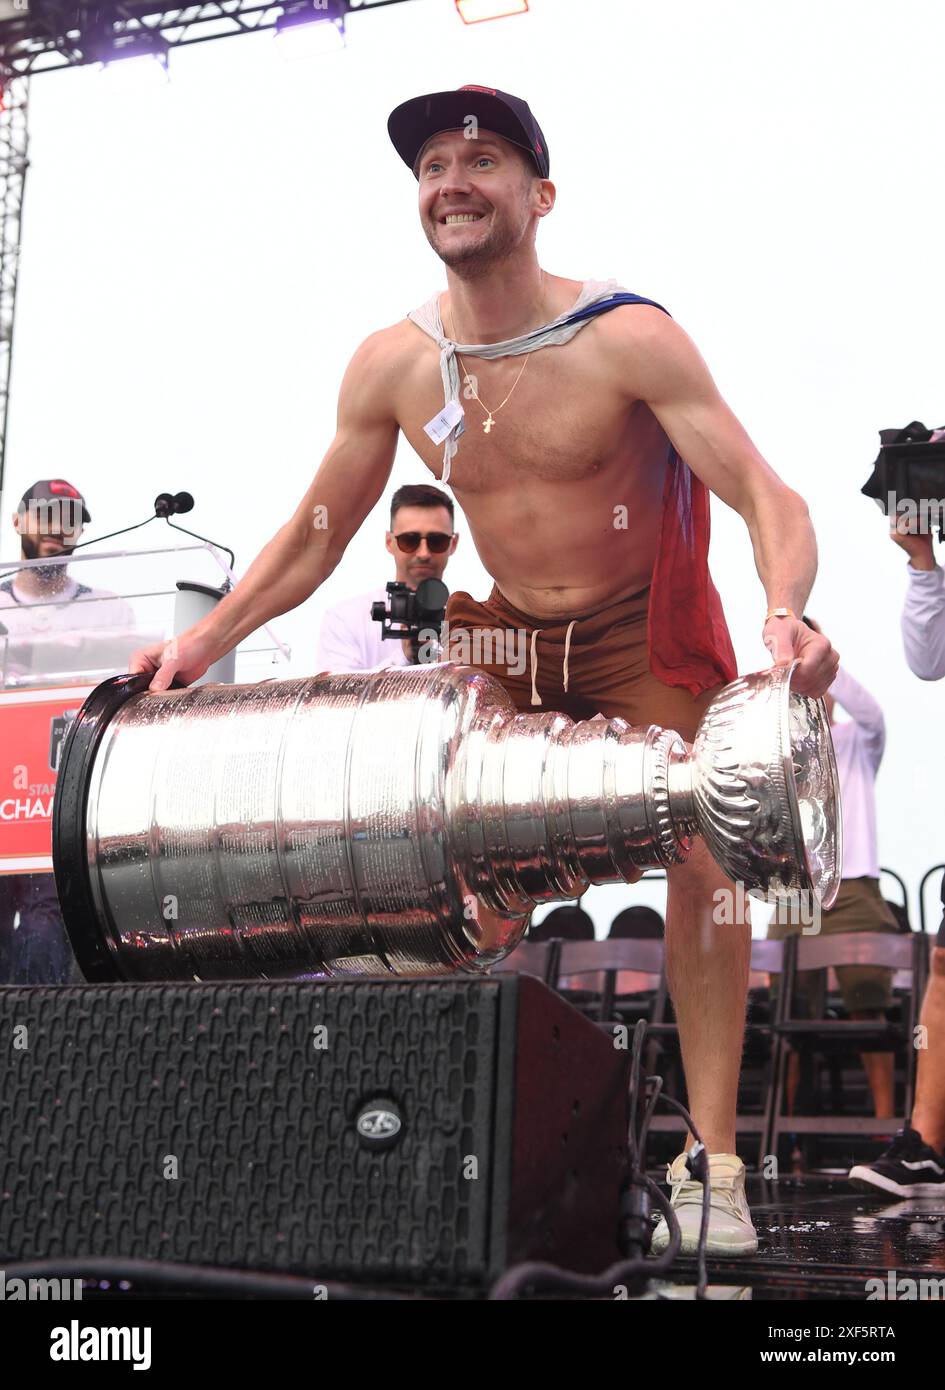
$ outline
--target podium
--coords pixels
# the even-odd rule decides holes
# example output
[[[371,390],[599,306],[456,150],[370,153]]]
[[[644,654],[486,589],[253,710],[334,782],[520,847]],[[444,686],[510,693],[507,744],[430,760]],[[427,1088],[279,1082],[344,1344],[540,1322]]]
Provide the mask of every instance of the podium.
[[[216,548],[206,543],[194,543],[133,551],[95,552],[85,549],[67,556],[0,563],[0,744],[5,752],[0,764],[0,983],[61,983],[62,979],[33,978],[49,973],[40,961],[28,969],[27,979],[17,978],[16,959],[23,959],[31,924],[54,939],[58,913],[52,869],[52,809],[60,751],[70,723],[92,689],[108,677],[126,672],[132,653],[183,632],[211,611],[229,589],[233,576]],[[283,674],[290,650],[264,627],[208,670],[199,682],[233,683],[238,669],[242,682]]]

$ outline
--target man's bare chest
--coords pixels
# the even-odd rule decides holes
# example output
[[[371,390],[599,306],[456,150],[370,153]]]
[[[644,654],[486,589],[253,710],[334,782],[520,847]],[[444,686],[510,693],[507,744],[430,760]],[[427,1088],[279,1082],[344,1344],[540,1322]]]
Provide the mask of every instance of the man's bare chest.
[[[490,491],[511,481],[574,482],[598,476],[619,461],[660,454],[665,438],[645,404],[628,399],[589,342],[583,352],[572,344],[536,350],[528,359],[509,357],[490,362],[467,356],[458,365],[465,428],[451,464],[451,483],[470,492]],[[439,352],[431,342],[431,350],[417,357],[396,403],[398,422],[410,445],[437,478],[442,472],[443,446],[432,443],[422,427],[443,408],[443,389],[439,367]]]

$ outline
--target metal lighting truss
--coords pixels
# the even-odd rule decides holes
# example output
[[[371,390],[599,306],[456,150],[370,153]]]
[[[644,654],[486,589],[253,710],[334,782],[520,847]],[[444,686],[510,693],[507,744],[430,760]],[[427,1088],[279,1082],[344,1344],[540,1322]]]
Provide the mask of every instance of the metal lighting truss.
[[[301,8],[307,0],[283,0],[279,3],[259,4],[249,0],[212,0],[191,6],[164,8],[153,3],[106,3],[82,6],[65,0],[0,0],[0,281],[0,492],[3,484],[14,318],[25,176],[28,165],[28,94],[30,74],[100,61],[102,40],[128,44],[137,39],[170,48],[274,28],[284,12]],[[402,0],[309,0],[313,19],[406,3]]]

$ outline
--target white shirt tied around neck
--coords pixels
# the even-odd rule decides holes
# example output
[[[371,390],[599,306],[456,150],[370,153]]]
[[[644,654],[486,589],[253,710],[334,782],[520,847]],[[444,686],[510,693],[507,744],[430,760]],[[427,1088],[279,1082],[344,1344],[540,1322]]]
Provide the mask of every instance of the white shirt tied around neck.
[[[460,344],[446,337],[439,310],[439,291],[420,307],[408,313],[407,317],[436,341],[440,349],[440,368],[444,391],[444,407],[453,402],[459,404],[460,382],[456,354],[491,359],[530,352],[545,346],[565,344],[593,318],[589,318],[573,323],[565,322],[583,308],[619,293],[631,293],[613,279],[603,281],[587,280],[573,305],[547,324],[518,337],[503,342],[484,344]],[[444,442],[443,468],[439,482],[449,483],[451,461],[457,450],[460,422],[451,429]]]

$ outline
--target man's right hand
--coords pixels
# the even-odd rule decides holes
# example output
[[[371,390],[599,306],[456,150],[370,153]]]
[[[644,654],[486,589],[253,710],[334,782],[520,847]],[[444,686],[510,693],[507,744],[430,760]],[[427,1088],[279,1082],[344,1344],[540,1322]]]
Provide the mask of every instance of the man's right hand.
[[[901,518],[890,526],[890,538],[907,553],[912,569],[931,571],[935,566],[932,538],[930,533],[921,534],[903,530],[904,522]]]
[[[154,676],[148,688],[152,691],[168,690],[174,680],[180,685],[189,685],[203,675],[220,654],[208,638],[197,635],[192,629],[168,640],[134,652],[129,662],[129,672],[133,674],[153,672]]]

